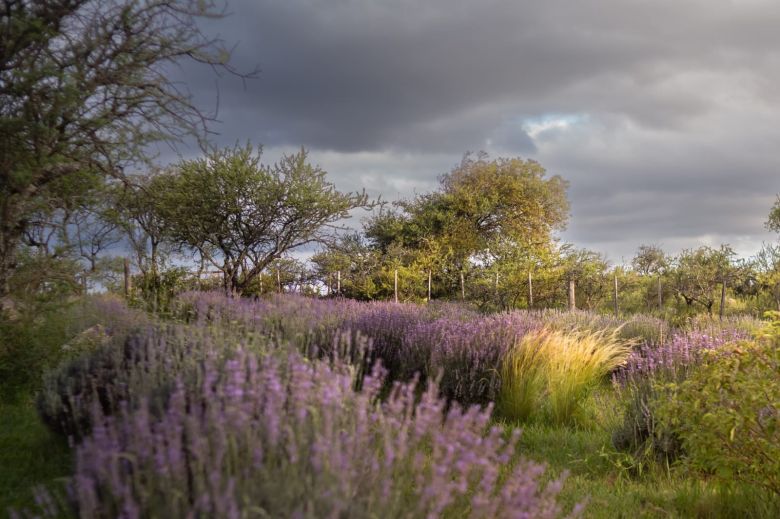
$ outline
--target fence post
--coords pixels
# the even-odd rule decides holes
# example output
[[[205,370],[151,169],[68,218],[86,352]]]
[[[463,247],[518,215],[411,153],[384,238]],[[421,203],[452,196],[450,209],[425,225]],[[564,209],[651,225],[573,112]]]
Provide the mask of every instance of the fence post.
[[[662,279],[660,274],[659,273],[658,280],[658,298],[659,312],[663,312],[663,307],[662,286]]]
[[[726,282],[722,280],[721,285],[721,298],[720,303],[719,318],[721,322],[723,320],[725,304],[726,300]]]
[[[533,308],[534,303],[533,298],[533,291],[532,274],[530,270],[528,272],[528,307],[529,309]]]
[[[576,310],[575,284],[575,280],[571,277],[568,282],[568,310]]]
[[[394,271],[394,299],[395,303],[398,303],[398,271],[397,267]]]
[[[618,284],[617,271],[615,271],[614,276],[614,311],[616,319],[619,315],[619,311],[618,290]]]
[[[427,301],[430,302],[431,300],[431,294],[432,278],[432,274],[430,269],[429,268],[428,275],[428,284]]]
[[[339,269],[337,272],[337,283],[336,294],[337,296],[341,294],[341,288],[340,290],[341,284],[341,272]]]
[[[465,281],[463,272],[461,270],[460,274],[461,292],[462,300],[465,301]]]
[[[280,271],[277,267],[276,272],[277,278],[278,292],[278,293],[282,294],[282,285],[281,280]]]
[[[132,288],[131,283],[132,283],[130,275],[130,264],[128,259],[124,257],[124,294],[126,298],[130,297],[131,290]]]

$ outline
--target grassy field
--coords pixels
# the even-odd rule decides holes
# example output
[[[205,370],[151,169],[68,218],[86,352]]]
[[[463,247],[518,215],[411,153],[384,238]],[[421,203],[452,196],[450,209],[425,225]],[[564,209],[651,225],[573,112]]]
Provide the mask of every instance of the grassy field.
[[[14,404],[0,403],[0,517],[11,507],[19,508],[30,505],[34,498],[33,488],[38,485],[57,487],[70,475],[72,467],[71,452],[65,440],[51,433],[38,418],[33,404],[29,399]]]

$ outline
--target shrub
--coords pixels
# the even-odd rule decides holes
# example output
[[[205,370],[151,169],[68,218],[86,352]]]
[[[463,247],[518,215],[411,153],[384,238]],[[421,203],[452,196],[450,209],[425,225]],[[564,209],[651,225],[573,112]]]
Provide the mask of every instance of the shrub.
[[[78,514],[85,517],[229,517],[255,514],[270,517],[437,517],[444,514],[461,517],[555,517],[561,513],[555,498],[561,487],[561,479],[542,486],[539,482],[545,467],[513,458],[519,435],[507,439],[498,427],[489,428],[490,409],[451,407],[444,416],[445,402],[437,397],[438,389],[432,383],[416,403],[415,384],[396,384],[386,402],[378,403],[382,374],[378,369],[366,379],[362,392],[352,391],[353,378],[343,365],[306,361],[296,353],[285,357],[261,357],[239,348],[224,364],[208,358],[200,364],[196,387],[178,381],[164,412],[158,416],[147,403],[113,416],[100,415],[92,433],[76,450],[76,473],[71,485],[71,495]]]
[[[574,418],[586,396],[610,373],[624,363],[630,351],[630,345],[618,337],[616,330],[564,332],[544,329],[526,334],[514,347],[505,358],[502,367],[502,378],[498,409],[509,419],[528,419],[531,410],[544,409],[551,420],[557,423],[569,423]]]
[[[668,386],[665,398],[657,402],[657,413],[661,426],[680,437],[689,463],[696,468],[711,472],[725,480],[735,479],[760,486],[780,496],[780,349],[775,342],[763,341],[758,343],[740,343],[723,351],[710,354],[700,368],[681,384]]]
[[[43,387],[37,398],[37,408],[42,419],[53,431],[78,440],[90,432],[97,407],[103,415],[113,415],[122,406],[134,407],[147,399],[159,407],[165,402],[175,380],[189,380],[193,377],[198,364],[210,356],[225,357],[238,338],[218,330],[195,327],[169,326],[149,327],[126,336],[119,336],[88,354],[82,355],[65,362],[46,376]],[[243,345],[257,344],[248,339],[243,339]],[[200,336],[199,340],[191,340],[195,336]]]
[[[93,296],[64,302],[53,302],[38,306],[34,309],[27,309],[13,320],[0,318],[0,398],[12,400],[18,396],[40,389],[44,373],[62,361],[86,351],[90,351],[110,337],[120,335],[145,321],[144,314],[128,309],[122,300],[109,296]]]
[[[661,345],[646,344],[634,349],[623,367],[613,375],[614,386],[626,405],[622,425],[614,431],[612,440],[616,448],[631,452],[640,463],[647,458],[671,461],[682,455],[682,446],[678,438],[668,431],[658,429],[655,413],[655,404],[661,397],[659,387],[669,383],[679,383],[685,380],[703,360],[708,352],[721,350],[729,344],[744,337],[744,333],[731,330],[720,330],[715,335],[698,331],[678,332]]]

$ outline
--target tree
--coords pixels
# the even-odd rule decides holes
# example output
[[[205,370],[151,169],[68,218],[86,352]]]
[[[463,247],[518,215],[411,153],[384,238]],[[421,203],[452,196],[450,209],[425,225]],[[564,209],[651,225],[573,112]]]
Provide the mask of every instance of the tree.
[[[373,300],[377,298],[380,290],[378,278],[382,263],[382,257],[380,253],[368,245],[359,233],[350,233],[340,237],[337,241],[314,255],[311,260],[318,278],[327,288],[328,295],[339,295],[358,300]]]
[[[632,260],[632,266],[634,271],[647,280],[645,288],[645,301],[648,306],[652,306],[651,300],[657,298],[657,305],[659,312],[663,307],[663,291],[662,278],[669,266],[669,259],[664,251],[658,245],[640,245],[635,256]]]
[[[203,142],[210,118],[194,105],[189,94],[170,77],[170,65],[188,60],[228,69],[228,54],[219,41],[207,38],[199,29],[199,19],[221,16],[214,0],[8,0],[0,4],[0,206],[0,301],[9,293],[8,279],[15,267],[17,250],[34,214],[42,209],[59,183],[76,175],[122,176],[124,170],[147,159],[148,144],[162,139],[173,140],[193,136]]]
[[[769,214],[768,219],[765,223],[767,229],[780,234],[780,195],[778,195],[774,204],[771,209]]]
[[[756,282],[761,292],[767,294],[771,299],[773,309],[780,310],[780,244],[776,245],[770,244],[763,244],[756,256],[753,263],[756,271]]]
[[[693,250],[688,249],[681,252],[677,258],[673,274],[675,290],[684,300],[689,307],[696,303],[702,305],[712,316],[712,309],[716,300],[715,290],[719,284],[726,284],[734,272],[733,260],[736,254],[729,245],[722,245],[719,249],[703,246]]]
[[[435,250],[440,255],[436,260],[445,285],[459,287],[460,276],[473,268],[475,264],[491,265],[498,261],[506,265],[502,258],[526,257],[526,266],[536,262],[535,258],[545,257],[554,246],[554,232],[564,228],[568,217],[567,184],[560,176],[546,177],[546,171],[536,162],[519,158],[490,160],[486,154],[467,154],[459,165],[441,178],[441,186],[439,190],[396,203],[396,211],[383,211],[367,223],[365,231],[370,242],[384,253],[393,245],[416,251]],[[523,276],[527,275],[527,266],[523,270]]]
[[[632,265],[635,271],[644,276],[656,276],[661,274],[668,265],[668,258],[662,249],[656,245],[640,245],[635,256],[632,260]]]
[[[215,150],[203,158],[182,162],[162,175],[158,189],[160,200],[158,210],[168,234],[172,240],[195,250],[223,274],[225,293],[237,295],[272,262],[294,248],[313,243],[326,243],[334,239],[334,224],[348,216],[352,209],[371,206],[365,193],[342,193],[326,180],[326,172],[308,163],[306,151],[283,157],[279,163],[269,166],[260,164],[261,152],[255,153],[251,145]]]
[[[576,284],[576,296],[580,302],[579,307],[583,307],[589,310],[594,310],[610,291],[610,286],[607,274],[609,266],[607,260],[602,254],[586,249],[576,249],[569,247],[563,247],[563,266],[567,279],[573,279]]]

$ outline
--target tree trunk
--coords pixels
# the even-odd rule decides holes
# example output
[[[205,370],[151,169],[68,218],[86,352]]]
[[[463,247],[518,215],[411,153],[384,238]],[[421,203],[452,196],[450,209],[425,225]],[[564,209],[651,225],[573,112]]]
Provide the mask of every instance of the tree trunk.
[[[719,314],[719,318],[722,322],[723,319],[726,299],[726,285],[725,281],[721,283],[721,294]]]
[[[461,294],[461,298],[464,302],[465,300],[465,281],[463,272],[460,273]]]
[[[659,312],[663,312],[663,307],[662,286],[661,277],[659,274],[658,279],[658,302]]]
[[[534,304],[533,295],[533,290],[532,275],[530,269],[528,272],[528,307],[529,309],[533,308]]]
[[[398,304],[398,269],[394,269],[394,302]]]
[[[13,215],[13,209],[7,201],[3,206],[2,222],[0,222],[0,314],[13,306],[10,296],[10,279],[12,274],[16,267],[17,257],[16,255],[22,235],[23,223],[16,221]]]
[[[203,285],[202,280],[203,272],[205,268],[205,259],[202,255],[200,256],[199,267],[197,273],[197,278],[198,290],[203,290]]]
[[[128,259],[124,258],[123,264],[124,270],[123,275],[124,273],[124,294],[126,299],[129,299],[131,291],[131,284],[130,267],[130,263]]]
[[[432,273],[430,269],[428,272],[427,301],[428,302],[432,301],[431,300],[432,277]]]

